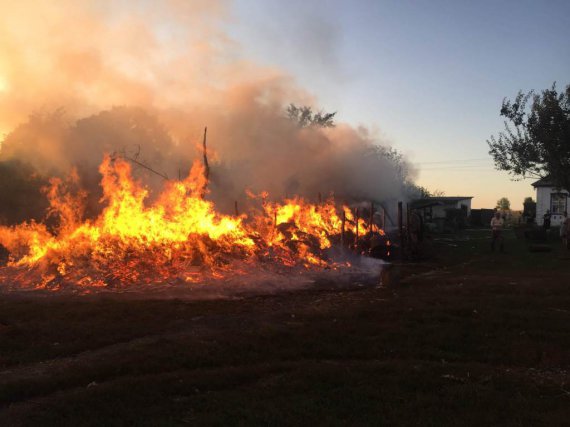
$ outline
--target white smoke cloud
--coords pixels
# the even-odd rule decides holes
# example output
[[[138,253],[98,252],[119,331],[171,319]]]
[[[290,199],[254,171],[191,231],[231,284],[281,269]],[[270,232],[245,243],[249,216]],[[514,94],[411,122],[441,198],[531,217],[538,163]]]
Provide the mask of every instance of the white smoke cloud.
[[[43,173],[65,172],[78,165],[85,176],[95,170],[104,152],[125,150],[130,153],[138,153],[147,164],[171,177],[187,172],[193,159],[200,154],[195,148],[200,143],[204,125],[209,127],[208,141],[212,164],[212,198],[221,205],[232,206],[234,200],[244,201],[244,189],[267,190],[277,198],[295,193],[315,198],[318,192],[326,195],[332,192],[344,199],[382,199],[399,197],[403,182],[392,162],[370,154],[375,143],[366,133],[342,123],[331,129],[300,129],[284,116],[284,107],[290,103],[314,105],[315,99],[282,70],[258,65],[242,56],[240,48],[222,29],[231,22],[228,3],[221,0],[181,0],[138,2],[84,1],[63,0],[56,2],[28,0],[17,2],[3,2],[0,20],[0,71],[0,131],[8,133],[0,152],[0,160],[15,158],[30,162]],[[96,179],[92,177],[84,181],[93,187]]]

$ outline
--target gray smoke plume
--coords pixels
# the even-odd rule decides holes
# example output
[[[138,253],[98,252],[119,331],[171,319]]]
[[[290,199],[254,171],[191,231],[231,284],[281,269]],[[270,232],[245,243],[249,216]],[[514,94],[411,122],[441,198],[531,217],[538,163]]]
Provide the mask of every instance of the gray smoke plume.
[[[0,162],[19,161],[29,165],[41,176],[68,173],[73,167],[77,168],[83,184],[94,194],[90,202],[91,210],[96,210],[98,183],[97,167],[104,153],[122,153],[171,178],[187,174],[193,160],[201,156],[200,148],[204,126],[208,126],[208,146],[212,172],[209,196],[224,210],[230,210],[234,202],[245,203],[245,190],[268,191],[273,199],[298,194],[315,200],[319,192],[325,197],[332,193],[344,201],[393,199],[400,197],[410,173],[404,159],[394,157],[365,131],[341,123],[333,128],[300,128],[285,115],[285,107],[292,102],[302,105],[315,105],[315,100],[282,71],[259,66],[240,56],[239,47],[221,30],[229,20],[227,2],[209,0],[145,2],[75,1],[64,0],[56,2],[23,1],[6,4],[0,17],[0,51],[7,53],[0,58],[0,130],[6,135],[0,149]],[[159,187],[163,179],[143,168],[135,166],[136,174],[151,187]]]

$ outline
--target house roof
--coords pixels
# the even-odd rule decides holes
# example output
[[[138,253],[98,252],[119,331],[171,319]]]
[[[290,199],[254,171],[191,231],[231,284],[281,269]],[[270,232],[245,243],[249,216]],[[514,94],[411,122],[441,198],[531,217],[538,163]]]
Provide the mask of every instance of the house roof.
[[[428,197],[421,200],[425,200],[428,201],[449,202],[456,202],[464,200],[468,200],[473,198],[473,196],[453,196],[449,197],[443,196],[441,197]]]
[[[473,198],[472,196],[457,196],[453,197],[429,197],[412,201],[411,206],[418,209],[430,207],[435,206],[443,206],[447,204],[454,203],[464,200],[469,200]]]
[[[560,191],[567,191],[555,184],[553,180],[550,179],[550,177],[544,177],[533,183],[532,184],[533,188],[544,187],[551,187],[559,190]]]
[[[550,187],[554,186],[554,184],[550,177],[544,177],[532,183],[532,186],[536,188],[537,187]]]

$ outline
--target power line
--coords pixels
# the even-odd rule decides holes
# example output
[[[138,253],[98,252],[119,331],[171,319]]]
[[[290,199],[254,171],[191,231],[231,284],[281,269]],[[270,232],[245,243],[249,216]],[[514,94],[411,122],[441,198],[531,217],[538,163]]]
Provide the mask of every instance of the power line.
[[[454,169],[469,170],[479,169],[484,170],[495,170],[495,168],[491,166],[478,165],[478,166],[474,165],[472,166],[447,166],[439,168],[418,168],[419,171],[442,171]]]
[[[420,170],[435,170],[451,168],[493,168],[493,166],[492,165],[480,164],[461,164],[457,165],[451,164],[447,164],[439,166],[434,165],[430,165],[425,167],[419,167]]]
[[[461,166],[454,167],[450,166],[449,167],[431,168],[433,167],[427,168],[418,168],[415,170],[420,171],[436,171],[457,170],[497,170],[493,167],[480,165],[482,166],[475,166],[471,167]]]
[[[457,164],[458,163],[468,163],[475,162],[488,161],[492,160],[489,157],[485,158],[473,158],[469,159],[449,160],[441,161],[423,162],[419,162],[413,164],[420,165],[441,164],[453,163]]]
[[[491,172],[496,170],[494,169],[420,169],[420,173],[423,172]]]

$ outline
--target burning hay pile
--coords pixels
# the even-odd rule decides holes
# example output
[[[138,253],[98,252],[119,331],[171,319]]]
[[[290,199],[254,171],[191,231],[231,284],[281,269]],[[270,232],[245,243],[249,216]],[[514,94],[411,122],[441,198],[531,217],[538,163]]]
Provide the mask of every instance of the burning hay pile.
[[[133,179],[130,164],[123,159],[106,156],[100,167],[104,209],[92,220],[83,220],[85,192],[75,188],[76,175],[72,174],[67,181],[54,178],[46,191],[50,204],[50,214],[58,219],[52,228],[43,223],[30,222],[10,227],[0,227],[0,244],[9,250],[9,262],[0,271],[0,285],[8,289],[15,284],[18,288],[58,290],[64,288],[74,288],[88,292],[96,288],[121,289],[136,286],[178,285],[227,281],[238,276],[255,276],[262,272],[276,274],[298,274],[327,270],[338,270],[351,267],[333,246],[343,233],[354,234],[366,227],[363,220],[354,218],[350,209],[344,205],[338,210],[332,198],[321,204],[311,204],[299,197],[277,202],[268,202],[266,193],[259,196],[261,207],[248,214],[230,216],[217,212],[213,203],[205,198],[207,182],[202,164],[196,162],[185,180],[166,182],[164,189],[152,202],[148,202],[149,192],[141,183]]]
[[[139,2],[136,14],[129,5],[118,2],[95,8],[88,2],[44,3],[23,0],[6,7],[0,23],[9,30],[0,39],[0,49],[11,54],[0,60],[0,215],[0,289],[118,289],[164,285],[188,287],[234,280],[318,275],[359,270],[352,256],[365,250],[360,244],[371,236],[371,214],[362,220],[346,206],[371,201],[392,203],[404,198],[415,174],[403,155],[383,142],[380,132],[333,121],[335,114],[319,112],[314,93],[299,86],[287,70],[258,63],[227,34],[227,3],[201,0],[185,2]],[[202,125],[211,126],[209,161],[192,165],[195,159],[202,159]],[[337,200],[310,203],[318,193],[334,194]],[[144,165],[160,172],[160,178],[149,175]],[[40,192],[46,186],[47,204]],[[123,153],[112,159],[107,153]],[[205,191],[209,166],[212,170]],[[357,247],[351,256],[347,247]]]

